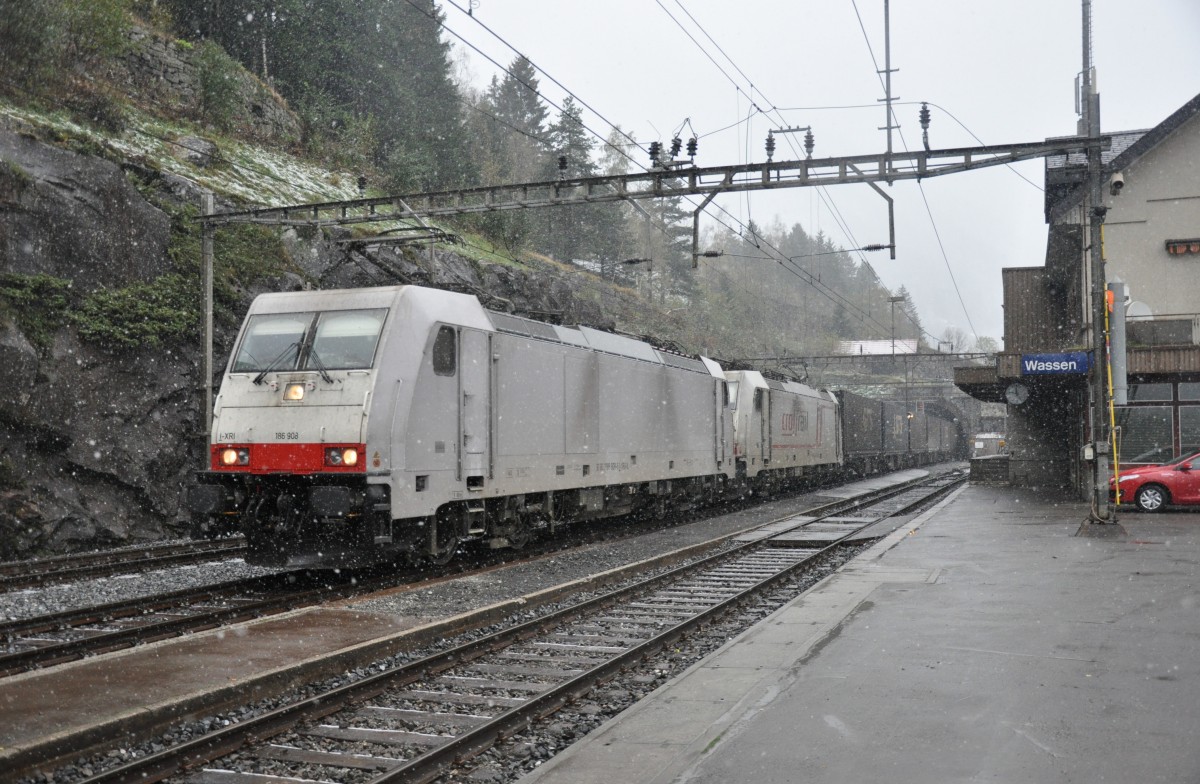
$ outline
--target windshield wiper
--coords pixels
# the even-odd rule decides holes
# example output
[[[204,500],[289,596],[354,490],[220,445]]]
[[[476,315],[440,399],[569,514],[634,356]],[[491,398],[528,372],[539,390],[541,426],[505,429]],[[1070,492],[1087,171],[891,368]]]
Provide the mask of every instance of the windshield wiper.
[[[318,370],[323,381],[329,384],[333,383],[333,378],[329,375],[327,366],[322,362],[314,348],[310,347],[308,352],[306,364],[311,363]]]
[[[286,346],[274,359],[273,358],[251,382],[256,385],[261,385],[266,375],[271,372],[279,368],[290,353],[298,349],[301,344],[300,340]]]

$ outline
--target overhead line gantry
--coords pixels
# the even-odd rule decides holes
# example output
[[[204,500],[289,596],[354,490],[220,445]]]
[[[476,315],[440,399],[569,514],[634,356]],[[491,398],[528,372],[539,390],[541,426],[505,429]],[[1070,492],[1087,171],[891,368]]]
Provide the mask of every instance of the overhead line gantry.
[[[689,196],[706,196],[693,215],[693,267],[701,255],[697,247],[699,214],[715,196],[725,193],[804,187],[917,180],[1002,165],[1048,156],[1087,153],[1090,148],[1109,149],[1112,137],[1068,137],[1038,142],[782,161],[699,168],[680,161],[639,173],[562,179],[349,200],[201,215],[200,220],[209,227],[241,222],[268,225],[340,226],[415,220],[588,203],[600,203]],[[895,256],[894,226],[889,246]]]
[[[848,156],[696,168],[690,161],[673,161],[639,173],[523,183],[248,210],[214,213],[211,193],[205,196],[198,221],[202,224],[202,263],[205,278],[206,412],[212,418],[212,240],[215,227],[239,223],[324,227],[415,221],[419,226],[393,226],[385,229],[391,236],[346,241],[365,243],[435,241],[451,238],[442,230],[428,225],[424,219],[585,203],[602,203],[695,195],[705,197],[693,213],[693,268],[698,264],[699,215],[716,196],[723,193],[861,183],[871,185],[892,204],[876,183],[921,179],[1024,161],[1051,155],[1094,154],[1111,147],[1111,136],[1081,136],[1014,144]],[[889,249],[895,258],[894,221],[889,220]]]

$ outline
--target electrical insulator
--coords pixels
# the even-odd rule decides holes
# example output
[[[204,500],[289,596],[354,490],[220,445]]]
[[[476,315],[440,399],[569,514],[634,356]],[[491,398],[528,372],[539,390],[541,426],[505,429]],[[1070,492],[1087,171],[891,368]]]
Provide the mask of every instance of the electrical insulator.
[[[927,104],[923,102],[920,109],[919,114],[920,123],[922,128],[922,139],[924,148],[927,152],[930,150],[928,130],[930,122],[930,112]]]
[[[698,148],[698,140],[694,137],[690,137],[687,143],[687,152],[689,157],[693,158],[696,156]]]
[[[775,140],[772,133],[769,133],[766,141],[766,149],[767,159],[771,160],[775,151]]]
[[[649,156],[652,164],[657,164],[661,153],[661,144],[656,141],[651,141],[649,147]]]
[[[806,131],[804,139],[804,147],[807,157],[811,158],[815,145],[815,140],[811,128]]]
[[[682,140],[677,135],[672,139],[670,151],[670,159],[676,159],[682,147]]]

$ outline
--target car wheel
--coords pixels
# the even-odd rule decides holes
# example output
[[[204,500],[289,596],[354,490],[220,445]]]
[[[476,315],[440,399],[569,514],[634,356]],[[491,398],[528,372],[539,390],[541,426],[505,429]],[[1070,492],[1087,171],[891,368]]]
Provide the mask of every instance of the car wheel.
[[[1169,496],[1167,491],[1164,487],[1154,484],[1150,484],[1139,488],[1135,496],[1136,505],[1143,511],[1152,512],[1161,510],[1169,501]]]

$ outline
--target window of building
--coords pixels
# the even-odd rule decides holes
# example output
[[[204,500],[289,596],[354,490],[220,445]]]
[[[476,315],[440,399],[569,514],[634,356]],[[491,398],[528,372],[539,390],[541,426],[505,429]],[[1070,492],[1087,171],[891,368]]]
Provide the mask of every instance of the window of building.
[[[1179,394],[1180,401],[1200,401],[1200,382],[1182,382],[1178,384]]]
[[[1120,428],[1119,458],[1122,463],[1160,463],[1174,458],[1173,427],[1173,408],[1164,406],[1117,409],[1117,423]]]
[[[1181,455],[1189,454],[1200,450],[1200,405],[1192,405],[1190,406],[1180,406],[1179,410]]]
[[[1172,383],[1141,383],[1130,385],[1128,397],[1130,402],[1172,401]]]

